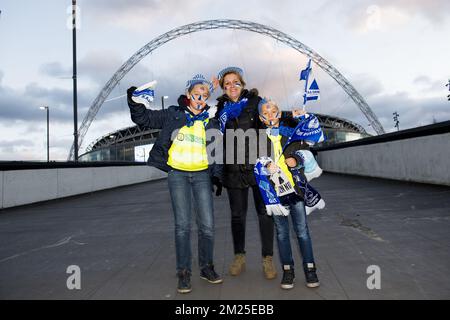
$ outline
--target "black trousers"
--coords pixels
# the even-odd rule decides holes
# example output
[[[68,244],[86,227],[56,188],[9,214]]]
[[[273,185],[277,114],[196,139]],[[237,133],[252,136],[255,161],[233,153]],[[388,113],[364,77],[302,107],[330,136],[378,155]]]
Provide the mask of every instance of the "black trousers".
[[[231,223],[234,251],[235,254],[241,253],[245,254],[245,240],[246,220],[248,205],[248,197],[249,189],[252,188],[254,202],[258,216],[259,224],[259,228],[262,247],[262,256],[273,256],[274,230],[274,225],[273,218],[267,215],[262,197],[257,186],[245,188],[227,188],[231,211]]]

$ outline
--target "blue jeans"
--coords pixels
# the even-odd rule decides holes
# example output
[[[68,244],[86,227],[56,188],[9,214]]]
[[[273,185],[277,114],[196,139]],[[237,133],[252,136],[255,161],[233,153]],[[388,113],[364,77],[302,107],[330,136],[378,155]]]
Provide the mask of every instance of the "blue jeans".
[[[194,205],[198,230],[198,256],[200,269],[213,262],[214,228],[214,215],[213,210],[212,187],[210,177],[208,170],[195,172],[191,172],[175,170],[171,170],[168,174],[168,182],[175,222],[175,231],[176,263],[177,271],[186,270],[191,271],[191,243],[190,238],[192,211],[192,199],[194,199]]]
[[[314,259],[311,239],[307,223],[305,207],[304,202],[300,201],[293,205],[290,206],[290,214],[292,221],[293,227],[299,246],[301,255],[303,259],[303,267],[305,267],[307,263],[314,263]],[[292,254],[289,229],[289,221],[288,216],[277,216],[273,215],[274,219],[276,230],[279,253],[282,265],[287,265],[294,266],[294,262]]]

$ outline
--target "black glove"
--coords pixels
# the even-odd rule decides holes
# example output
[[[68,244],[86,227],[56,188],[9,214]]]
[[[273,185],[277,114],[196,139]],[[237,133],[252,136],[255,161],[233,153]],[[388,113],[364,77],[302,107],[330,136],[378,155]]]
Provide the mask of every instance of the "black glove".
[[[133,86],[131,87],[127,90],[127,97],[130,98],[131,98],[131,97],[133,93],[137,88],[138,87]]]
[[[215,176],[214,176],[211,178],[212,188],[212,192],[214,192],[214,186],[218,187],[217,188],[215,195],[218,196],[220,196],[221,195],[223,186],[221,181],[219,180],[221,179]]]

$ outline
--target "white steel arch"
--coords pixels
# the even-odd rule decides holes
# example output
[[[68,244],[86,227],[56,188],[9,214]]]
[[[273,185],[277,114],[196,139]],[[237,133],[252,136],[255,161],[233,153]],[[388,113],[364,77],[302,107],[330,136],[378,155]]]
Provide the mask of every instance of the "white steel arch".
[[[220,29],[235,29],[244,30],[266,35],[287,45],[312,59],[316,64],[333,78],[344,90],[352,99],[368,120],[370,124],[377,134],[381,134],[385,133],[383,128],[377,117],[365,100],[342,74],[326,60],[313,50],[304,44],[292,37],[282,32],[268,26],[248,21],[222,19],[224,20],[210,20],[193,23],[176,28],[155,38],[140,49],[134,54],[119,68],[105,85],[92,104],[83,120],[79,130],[78,147],[80,147],[87,132],[91,124],[102,105],[108,96],[122,78],[138,63],[146,56],[153,51],[164,44],[181,36],[205,30]],[[69,156],[69,160],[73,159],[74,151],[74,145],[72,145]]]

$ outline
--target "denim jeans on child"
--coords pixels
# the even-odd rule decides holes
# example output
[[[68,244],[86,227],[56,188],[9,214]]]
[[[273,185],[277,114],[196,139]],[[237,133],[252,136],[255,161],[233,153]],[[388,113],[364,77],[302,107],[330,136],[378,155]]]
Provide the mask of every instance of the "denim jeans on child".
[[[304,202],[300,201],[294,205],[290,205],[290,216],[292,221],[293,227],[300,249],[303,260],[303,267],[308,263],[314,263],[312,243],[307,223]],[[289,216],[274,216],[275,228],[276,228],[277,240],[281,264],[286,265],[294,266],[294,262],[292,254],[289,232]]]
[[[191,253],[191,244],[190,237],[192,214],[192,207],[196,215],[196,221],[198,229],[198,256],[200,269],[213,262],[214,230],[214,218],[211,180],[208,170],[193,172],[175,170],[171,170],[168,174],[168,181],[172,205],[175,221],[175,235],[176,257],[177,271],[186,270],[191,271],[192,264]],[[192,204],[192,198],[194,201],[194,207]]]

